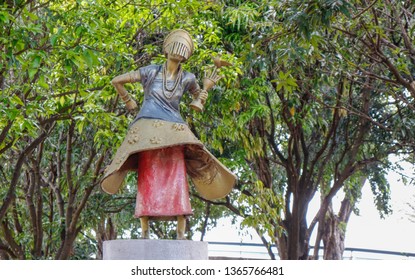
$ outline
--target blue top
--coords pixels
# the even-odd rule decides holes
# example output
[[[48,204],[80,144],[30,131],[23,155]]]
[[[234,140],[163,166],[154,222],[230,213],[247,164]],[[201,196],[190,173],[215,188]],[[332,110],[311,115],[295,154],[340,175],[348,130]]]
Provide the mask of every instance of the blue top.
[[[171,122],[185,123],[180,113],[179,104],[184,92],[195,93],[199,88],[199,87],[194,74],[183,71],[181,79],[179,82],[176,90],[170,98],[166,97],[163,92],[162,65],[148,65],[150,66],[143,67],[138,70],[141,78],[139,81],[143,86],[144,90],[144,100],[141,108],[133,123],[141,118],[159,119]],[[175,81],[169,80],[168,79],[167,84],[169,88],[173,87]]]

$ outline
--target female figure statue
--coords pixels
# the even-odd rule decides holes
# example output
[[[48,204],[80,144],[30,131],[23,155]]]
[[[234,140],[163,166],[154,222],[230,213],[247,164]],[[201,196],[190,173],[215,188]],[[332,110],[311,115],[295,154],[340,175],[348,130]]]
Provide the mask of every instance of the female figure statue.
[[[199,87],[194,74],[182,70],[181,63],[189,59],[194,49],[192,38],[186,31],[179,29],[171,32],[165,39],[163,46],[163,51],[167,59],[163,65],[150,65],[116,77],[112,81],[113,85],[128,109],[133,110],[137,107],[136,103],[129,95],[124,87],[126,83],[140,82],[144,89],[144,101],[138,114],[130,125],[126,138],[118,149],[112,162],[106,169],[101,185],[104,191],[111,194],[116,193],[121,186],[128,171],[136,171],[138,175],[138,187],[136,203],[135,216],[141,220],[142,238],[149,238],[149,219],[168,220],[177,219],[177,239],[185,239],[186,216],[193,214],[190,203],[187,175],[191,178],[198,192],[207,199],[216,199],[226,196],[234,186],[236,177],[212,155],[207,151],[203,145],[192,133],[180,115],[179,104],[184,93],[189,92],[194,99],[199,98],[204,102],[207,97],[207,92]]]

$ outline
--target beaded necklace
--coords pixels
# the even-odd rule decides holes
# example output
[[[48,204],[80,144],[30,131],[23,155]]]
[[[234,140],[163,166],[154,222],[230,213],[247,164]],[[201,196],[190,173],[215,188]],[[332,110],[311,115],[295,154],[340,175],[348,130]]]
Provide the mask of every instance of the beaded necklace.
[[[162,74],[163,86],[163,93],[165,97],[169,99],[173,96],[176,91],[180,80],[181,80],[182,72],[183,71],[181,65],[179,65],[179,70],[176,76],[176,78],[174,84],[172,88],[169,88],[167,84],[166,63],[165,63],[162,68],[163,68]]]

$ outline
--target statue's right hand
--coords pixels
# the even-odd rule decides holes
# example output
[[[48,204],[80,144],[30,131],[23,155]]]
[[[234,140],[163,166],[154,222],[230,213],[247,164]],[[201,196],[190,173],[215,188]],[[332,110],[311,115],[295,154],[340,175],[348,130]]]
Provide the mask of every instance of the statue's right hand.
[[[126,106],[129,111],[131,111],[136,110],[138,106],[137,105],[135,101],[131,99],[130,100],[126,102]]]

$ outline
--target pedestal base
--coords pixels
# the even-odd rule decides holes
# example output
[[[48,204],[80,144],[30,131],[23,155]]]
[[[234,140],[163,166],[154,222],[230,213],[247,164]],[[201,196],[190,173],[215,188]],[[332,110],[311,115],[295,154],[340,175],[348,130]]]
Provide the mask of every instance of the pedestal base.
[[[157,240],[143,239],[141,240],[116,240],[104,241],[103,248],[103,259],[106,260],[208,260],[208,243],[204,242],[187,240]]]

